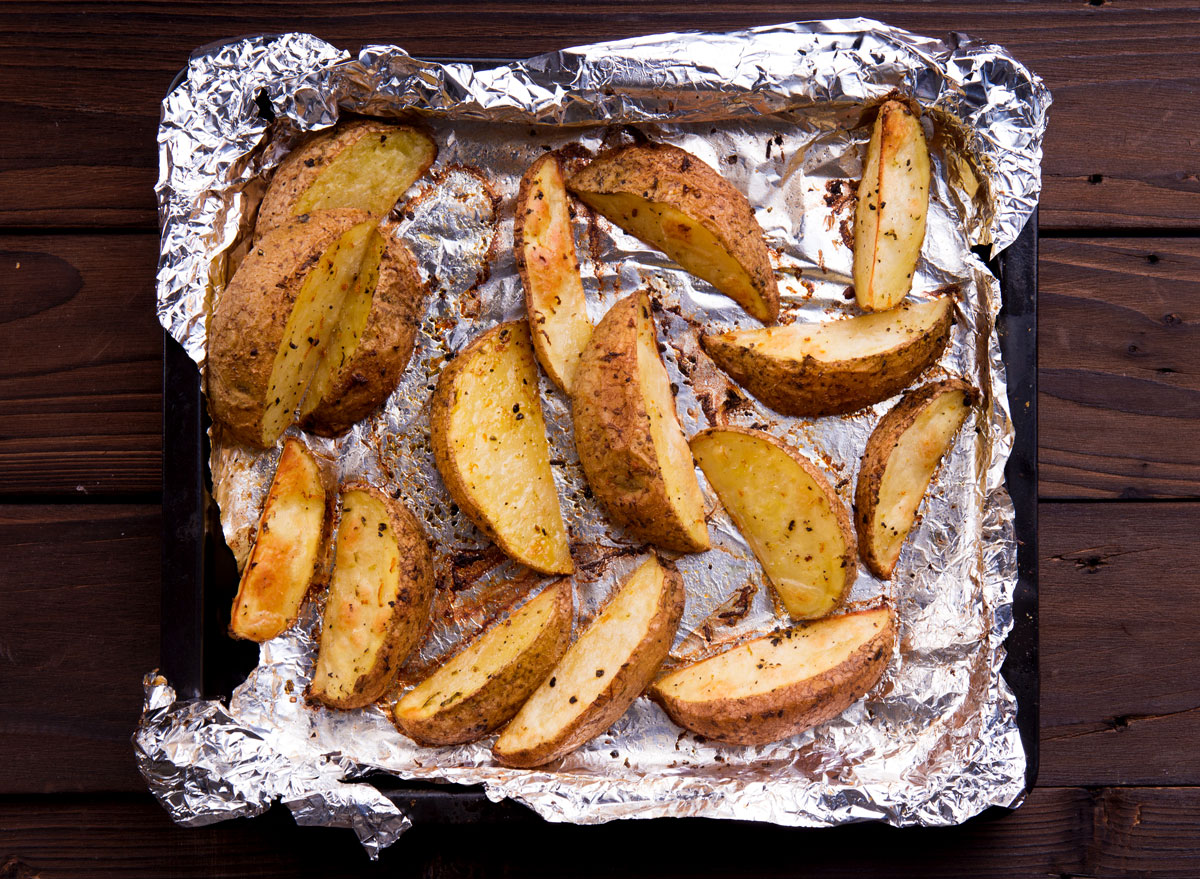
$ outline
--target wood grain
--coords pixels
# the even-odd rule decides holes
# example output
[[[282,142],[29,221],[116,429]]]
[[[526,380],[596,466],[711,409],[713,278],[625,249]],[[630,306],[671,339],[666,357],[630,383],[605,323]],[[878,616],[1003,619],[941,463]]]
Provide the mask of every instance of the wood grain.
[[[134,764],[130,738],[140,712],[142,676],[157,666],[159,645],[160,513],[158,507],[118,505],[9,506],[0,506],[0,545],[3,549],[0,608],[0,794],[144,789]]]
[[[1079,498],[1200,497],[1200,240],[1192,238],[1043,239],[1040,245],[1039,312],[1039,430],[1040,496],[1044,498]]]
[[[0,237],[0,422],[0,495],[27,492],[68,494],[81,497],[93,492],[157,491],[161,483],[161,332],[155,314],[154,280],[158,237],[147,234],[24,237]]]
[[[635,872],[665,878],[730,876],[767,877],[805,875],[859,879],[864,876],[1000,879],[1004,877],[1183,877],[1200,871],[1193,830],[1200,821],[1200,789],[1136,787],[1121,789],[1038,788],[1018,811],[984,816],[957,828],[901,830],[871,824],[811,830],[695,820],[617,822],[597,828],[537,822],[471,827],[471,845],[462,845],[462,827],[418,825],[384,853],[376,869],[382,874],[445,879],[552,876],[607,877]],[[345,877],[361,875],[368,861],[349,830],[299,828],[279,806],[263,817],[200,828],[177,828],[148,796],[0,800],[0,860],[44,879],[162,875],[167,863],[172,877]]]
[[[583,43],[679,29],[726,30],[796,19],[868,16],[920,33],[939,36],[955,29],[1005,46],[1045,79],[1056,98],[1046,148],[1041,222],[1044,228],[1196,227],[1200,209],[1200,170],[1194,145],[1200,137],[1200,18],[1195,4],[1178,2],[1027,2],[1014,6],[952,2],[780,3],[606,3],[602,9],[530,2],[369,4],[365,2],[272,4],[181,2],[167,5],[143,0],[114,6],[92,2],[63,4],[7,3],[0,29],[0,126],[27,134],[9,142],[0,161],[0,226],[154,226],[155,138],[159,101],[191,50],[220,36],[295,30],[312,32],[345,49],[394,39],[417,56],[521,57]]]
[[[1200,528],[1200,505],[1179,503],[1043,504],[1039,506],[1041,673],[1041,782],[1047,784],[1200,784],[1200,765],[1195,758],[1195,742],[1200,739],[1200,662],[1194,633],[1200,625],[1200,546],[1194,537]]]

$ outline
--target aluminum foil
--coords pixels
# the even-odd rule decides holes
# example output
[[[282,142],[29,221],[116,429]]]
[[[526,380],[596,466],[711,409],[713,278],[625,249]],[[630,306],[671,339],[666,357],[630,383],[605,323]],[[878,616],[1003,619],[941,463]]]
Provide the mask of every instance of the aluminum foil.
[[[577,48],[488,70],[415,60],[395,46],[367,46],[354,59],[303,33],[244,40],[195,55],[180,86],[164,101],[158,194],[164,234],[157,286],[159,319],[203,368],[206,318],[237,260],[269,171],[304,132],[330,126],[344,113],[422,116],[439,142],[439,160],[396,207],[397,230],[417,255],[432,292],[410,368],[381,412],[335,441],[288,431],[334,462],[339,473],[397,491],[424,522],[436,549],[438,590],[431,629],[382,704],[347,713],[308,705],[302,695],[312,671],[322,600],[309,601],[296,628],[261,646],[259,665],[229,701],[177,702],[168,682],[151,674],[134,747],[150,788],[180,823],[199,824],[259,811],[281,798],[301,822],[353,827],[372,855],[404,831],[408,819],[359,776],[377,770],[408,778],[484,785],[492,799],[516,798],[549,820],[583,823],[666,815],[734,818],[813,826],[876,818],[896,825],[957,823],[991,805],[1015,805],[1022,796],[1025,762],[1015,723],[1015,699],[1000,674],[1016,576],[1016,549],[1003,469],[1013,438],[995,326],[999,287],[970,247],[1011,244],[1036,206],[1049,95],[1038,78],[999,48],[956,35],[939,42],[861,19],[781,25],[728,34],[670,34]],[[525,316],[512,254],[512,207],[521,173],[548,148],[593,153],[636,132],[697,154],[749,196],[774,256],[785,321],[824,321],[855,313],[850,282],[854,198],[867,136],[864,108],[897,91],[924,105],[934,168],[928,231],[912,294],[918,299],[953,290],[958,299],[952,342],[931,376],[964,375],[984,399],[944,463],[891,583],[860,571],[850,602],[892,601],[901,633],[890,667],[874,691],[829,724],[761,748],[724,746],[684,732],[644,698],[604,734],[554,765],[516,771],[494,765],[485,742],[451,748],[420,749],[389,722],[389,703],[445,656],[529,596],[544,580],[505,558],[453,506],[431,461],[427,402],[442,362],[489,326]],[[757,426],[789,441],[823,469],[849,506],[865,439],[894,399],[850,416],[812,420],[778,417],[728,380],[697,347],[698,330],[756,325],[739,307],[621,230],[581,209],[575,230],[590,314],[597,321],[618,298],[648,289],[685,433],[718,424]],[[690,660],[787,622],[744,541],[705,484],[714,549],[676,559],[688,587],[687,608],[669,663]],[[604,520],[588,492],[574,451],[566,398],[545,380],[542,389],[555,474],[576,560],[577,631],[646,551]],[[211,463],[226,541],[244,561],[280,447],[263,452],[216,442]]]

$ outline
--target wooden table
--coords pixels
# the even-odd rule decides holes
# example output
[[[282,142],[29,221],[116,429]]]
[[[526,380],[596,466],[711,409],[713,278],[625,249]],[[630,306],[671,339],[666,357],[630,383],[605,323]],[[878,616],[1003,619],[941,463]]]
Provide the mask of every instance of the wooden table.
[[[154,315],[156,131],[160,98],[192,48],[220,37],[291,30],[312,32],[344,48],[394,40],[418,56],[523,56],[572,44],[678,29],[722,30],[794,19],[869,16],[930,36],[956,29],[1003,44],[1045,79],[1055,98],[1045,156],[1040,272],[1041,769],[1039,785],[1020,810],[940,831],[858,826],[818,832],[696,821],[626,822],[595,829],[528,823],[467,829],[419,827],[384,855],[380,872],[435,876],[558,875],[1103,876],[1200,876],[1200,544],[1200,280],[1200,7],[1171,0],[1072,0],[1068,2],[655,3],[338,3],[131,2],[7,3],[0,7],[0,695],[0,878],[111,876],[341,876],[362,872],[368,863],[350,832],[296,828],[284,812],[197,830],[177,829],[145,792],[128,743],[141,703],[141,676],[159,662],[161,331]]]

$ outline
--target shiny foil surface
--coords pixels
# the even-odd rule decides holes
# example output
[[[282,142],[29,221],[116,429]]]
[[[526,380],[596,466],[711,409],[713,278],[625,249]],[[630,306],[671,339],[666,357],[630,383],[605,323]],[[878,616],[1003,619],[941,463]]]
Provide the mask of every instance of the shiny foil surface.
[[[163,230],[158,282],[159,319],[204,369],[206,319],[240,253],[270,171],[305,132],[327,128],[348,112],[390,118],[416,113],[431,128],[440,150],[436,163],[396,207],[397,230],[417,257],[431,293],[409,369],[381,411],[334,441],[288,430],[335,464],[340,478],[362,478],[399,495],[424,524],[435,550],[438,589],[431,628],[383,704],[340,712],[306,703],[324,596],[310,598],[296,627],[261,647],[259,664],[229,702],[177,700],[169,682],[151,673],[134,749],[151,790],[180,824],[204,824],[285,802],[300,823],[352,827],[373,856],[410,826],[398,807],[356,776],[379,770],[404,778],[484,785],[491,799],[516,798],[549,820],[583,823],[656,816],[702,816],[815,826],[873,819],[900,825],[947,825],[1022,797],[1025,767],[1013,695],[1000,675],[1016,577],[1016,548],[1003,470],[1013,437],[995,325],[1000,287],[970,247],[1010,245],[1036,207],[1049,95],[1038,78],[1000,49],[956,34],[940,42],[860,19],[786,24],[727,34],[667,34],[572,49],[491,69],[419,61],[393,46],[366,46],[355,59],[304,33],[249,39],[198,52],[162,110],[158,195]],[[933,166],[928,227],[912,298],[953,291],[958,300],[951,344],[921,382],[956,374],[980,389],[982,398],[936,477],[891,582],[879,581],[860,566],[850,606],[889,600],[898,611],[899,638],[889,669],[871,693],[834,720],[790,739],[759,747],[725,746],[683,731],[643,697],[606,733],[556,763],[532,771],[499,767],[483,742],[449,748],[420,748],[391,725],[390,705],[443,658],[549,581],[500,555],[450,501],[429,450],[428,400],[442,363],[488,327],[524,316],[523,292],[512,255],[513,206],[521,174],[549,148],[593,153],[637,135],[676,144],[714,167],[750,199],[771,251],[781,292],[781,322],[830,320],[858,314],[850,287],[855,194],[868,132],[866,109],[896,91],[924,105]],[[634,238],[581,208],[574,223],[590,317],[639,289],[648,291],[685,434],[716,425],[756,426],[790,442],[824,471],[849,509],[867,436],[895,398],[848,416],[813,419],[779,417],[724,376],[698,347],[698,331],[758,325],[735,304]],[[714,548],[674,559],[687,585],[687,606],[669,664],[707,656],[738,640],[789,624],[751,552],[701,476]],[[543,377],[542,393],[555,476],[576,562],[576,634],[647,550],[607,522],[587,489],[574,448],[566,396]],[[211,464],[225,538],[241,563],[248,552],[282,442],[264,452],[216,441]]]

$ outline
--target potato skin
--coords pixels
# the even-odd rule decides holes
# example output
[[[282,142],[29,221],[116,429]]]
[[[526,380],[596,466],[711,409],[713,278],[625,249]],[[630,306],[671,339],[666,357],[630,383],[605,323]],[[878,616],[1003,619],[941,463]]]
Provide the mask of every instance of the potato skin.
[[[731,342],[725,334],[701,335],[701,345],[718,366],[758,399],[775,411],[787,416],[814,417],[847,414],[894,396],[910,384],[940,357],[949,341],[954,311],[948,308],[946,314],[932,330],[907,343],[888,351],[857,359],[822,361],[810,355],[797,359],[765,354],[752,346]]]
[[[420,524],[403,503],[365,482],[348,482],[341,485],[340,492],[362,491],[370,494],[383,503],[388,514],[390,531],[396,538],[403,567],[399,573],[400,585],[396,605],[392,610],[387,633],[375,663],[355,681],[350,695],[344,698],[314,692],[310,684],[308,698],[334,708],[351,709],[368,705],[383,696],[401,665],[416,646],[428,625],[434,592],[433,560],[429,545]]]
[[[421,277],[415,257],[388,223],[379,230],[387,240],[379,268],[379,275],[365,329],[349,361],[343,365],[331,383],[325,398],[300,423],[304,430],[326,437],[337,436],[368,416],[383,403],[397,386],[411,358],[417,332],[428,296],[428,287]]]
[[[276,354],[283,342],[286,326],[308,271],[318,263],[323,253],[344,233],[369,218],[364,211],[345,209],[324,212],[288,223],[262,238],[252,247],[217,302],[209,329],[207,367],[210,414],[238,441],[259,449],[275,441],[262,437],[262,423],[268,403],[266,397]]]
[[[259,237],[293,220],[293,208],[328,164],[342,152],[366,136],[405,132],[423,132],[414,126],[390,124],[371,120],[362,120],[336,126],[305,141],[286,156],[276,169],[260,206],[256,223],[255,236]],[[437,157],[436,144],[430,139],[433,149],[428,162],[424,164],[417,176],[423,174]]]
[[[870,571],[882,579],[890,579],[894,569],[877,556],[872,538],[874,521],[880,490],[888,461],[900,439],[930,401],[946,391],[963,390],[968,396],[968,405],[973,405],[977,399],[977,392],[966,382],[960,379],[952,378],[922,386],[906,393],[896,405],[884,415],[869,438],[863,454],[855,494],[855,521],[860,555]]]
[[[672,505],[651,436],[650,417],[640,391],[638,366],[637,309],[644,309],[649,316],[648,300],[644,294],[634,294],[615,304],[595,328],[578,364],[572,397],[575,443],[586,478],[595,496],[615,523],[625,527],[637,538],[676,552],[696,552],[709,548],[690,540]]]
[[[437,746],[459,744],[474,741],[497,729],[513,717],[525,701],[547,676],[564,654],[569,644],[573,620],[573,597],[571,580],[563,579],[547,587],[555,593],[551,620],[536,640],[511,663],[489,679],[475,694],[446,710],[438,712],[423,720],[415,720],[396,714],[396,723],[404,733],[423,746]],[[494,626],[466,645],[465,649],[492,631]]]
[[[601,733],[623,716],[630,706],[646,688],[669,653],[684,610],[685,590],[683,579],[674,567],[660,562],[664,578],[652,624],[641,641],[631,654],[631,660],[622,665],[595,701],[552,739],[541,742],[534,747],[517,751],[499,752],[493,746],[493,755],[502,765],[519,768],[529,768],[543,765],[569,753]]]
[[[844,662],[816,676],[772,691],[744,698],[718,699],[703,703],[687,702],[670,697],[656,687],[651,688],[649,695],[678,725],[717,741],[740,745],[756,745],[769,743],[797,734],[836,717],[868,692],[877,683],[891,661],[896,632],[894,614],[889,614],[886,626],[860,647]],[[762,639],[781,637],[777,632]]]
[[[652,202],[667,204],[683,212],[711,232],[748,275],[751,285],[762,301],[760,308],[736,298],[753,316],[766,323],[774,322],[778,317],[779,293],[763,232],[746,197],[721,175],[697,157],[673,145],[645,143],[625,146],[601,153],[593,162],[567,178],[567,187],[587,203],[589,194],[633,193]]]

